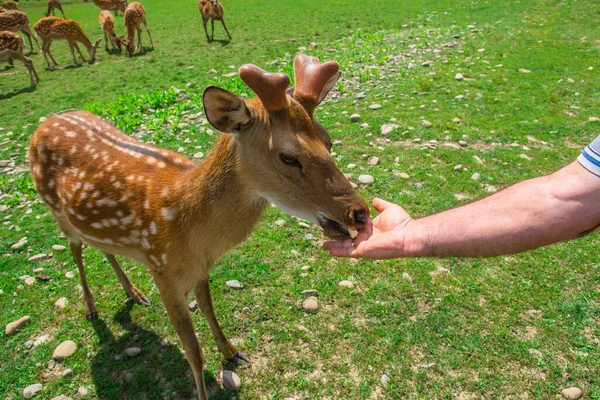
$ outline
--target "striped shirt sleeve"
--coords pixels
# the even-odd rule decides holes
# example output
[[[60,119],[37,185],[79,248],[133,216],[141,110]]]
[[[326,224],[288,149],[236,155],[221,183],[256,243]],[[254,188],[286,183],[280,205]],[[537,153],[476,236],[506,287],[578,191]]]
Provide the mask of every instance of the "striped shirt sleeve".
[[[578,158],[579,163],[591,172],[600,177],[600,135],[595,140],[586,147]]]

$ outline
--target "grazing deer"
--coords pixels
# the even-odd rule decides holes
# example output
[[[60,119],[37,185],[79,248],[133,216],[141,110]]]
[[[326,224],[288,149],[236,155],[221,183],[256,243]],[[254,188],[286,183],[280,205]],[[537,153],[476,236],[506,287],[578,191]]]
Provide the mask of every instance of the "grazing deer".
[[[55,9],[59,9],[63,16],[63,18],[65,18],[65,14],[62,8],[62,5],[60,0],[48,0],[48,8],[46,13],[45,14],[46,17],[50,15],[51,12],[54,17],[55,13]]]
[[[19,10],[18,3],[19,2],[11,1],[7,1],[3,2],[0,2],[0,9],[4,9],[5,11],[12,10]]]
[[[102,10],[99,15],[99,22],[102,29],[104,33],[105,47],[105,51],[109,52],[108,45],[110,41],[113,52],[116,47],[119,53],[123,50],[121,46],[125,41],[121,37],[117,37],[114,30],[114,24],[115,20],[109,10]]]
[[[206,117],[212,126],[223,133],[205,161],[198,165],[179,154],[135,141],[101,119],[87,112],[67,112],[50,117],[34,132],[29,149],[30,167],[39,193],[50,209],[68,240],[81,277],[87,318],[97,319],[97,311],[86,279],[82,257],[82,241],[103,251],[129,297],[140,304],[148,304],[146,297],[129,281],[114,255],[122,255],[136,260],[148,266],[171,321],[182,343],[193,372],[200,400],[208,398],[203,377],[203,355],[187,305],[186,294],[193,290],[201,311],[208,320],[218,348],[225,358],[234,361],[247,360],[224,335],[214,313],[208,283],[209,270],[218,259],[248,236],[270,202],[286,211],[319,224],[329,237],[340,238],[355,237],[369,218],[369,209],[330,157],[331,140],[325,128],[313,119],[313,112],[339,78],[339,65],[332,61],[319,65],[317,58],[300,55],[293,62],[297,87],[286,93],[290,78],[282,73],[267,73],[254,65],[246,64],[239,69],[239,76],[259,97],[247,101],[223,88],[210,86],[204,91],[203,100]]]
[[[90,59],[90,63],[94,63],[96,51],[102,39],[99,39],[93,44],[76,21],[57,17],[44,17],[33,27],[41,38],[43,43],[42,50],[50,69],[51,67],[46,56],[48,54],[56,66],[57,64],[50,52],[50,48],[53,41],[60,40],[67,40],[74,60],[74,65],[79,65],[76,59],[74,50],[75,48],[85,63],[86,59],[81,52],[77,43],[81,43],[87,49]]]
[[[146,30],[149,36],[152,48],[154,48],[151,35],[147,25],[145,9],[139,2],[131,2],[127,7],[124,14],[124,20],[127,30],[127,38],[126,45],[130,58],[135,53],[135,33],[137,30],[138,38],[138,50],[143,52],[144,51],[141,38],[141,29],[140,25],[144,24]]]
[[[12,66],[13,59],[21,61],[26,67],[29,73],[31,80],[31,86],[34,87],[39,82],[39,78],[33,64],[32,60],[29,58],[24,56],[24,39],[20,36],[14,33],[6,31],[0,31],[0,61],[8,61]]]
[[[115,15],[118,15],[118,11],[121,11],[124,15],[127,5],[127,0],[93,0],[93,3],[102,10],[114,11]]]
[[[33,35],[29,26],[29,21],[28,17],[24,12],[17,10],[9,10],[0,14],[0,31],[22,32],[28,39],[30,44],[30,49],[33,53],[32,36],[36,43],[39,49],[40,46],[35,36]]]
[[[220,20],[230,40],[232,39],[228,31],[224,21],[224,10],[222,4],[217,0],[199,0],[197,4],[203,19],[203,24],[206,35],[208,41],[214,40],[214,20]],[[212,37],[208,37],[207,27],[207,23],[210,18],[212,30]]]

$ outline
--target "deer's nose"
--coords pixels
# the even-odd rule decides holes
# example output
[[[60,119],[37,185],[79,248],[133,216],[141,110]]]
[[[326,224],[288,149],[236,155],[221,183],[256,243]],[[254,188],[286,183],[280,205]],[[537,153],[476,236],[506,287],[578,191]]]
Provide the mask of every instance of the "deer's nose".
[[[368,208],[361,207],[353,210],[353,217],[356,228],[356,229],[360,229],[365,226],[368,220],[370,213]]]

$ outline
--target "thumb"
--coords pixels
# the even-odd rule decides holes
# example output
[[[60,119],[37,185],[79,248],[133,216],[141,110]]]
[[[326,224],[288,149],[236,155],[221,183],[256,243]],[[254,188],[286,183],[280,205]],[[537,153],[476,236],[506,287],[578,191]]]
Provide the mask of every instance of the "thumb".
[[[387,208],[396,204],[389,202],[379,198],[375,198],[373,201],[373,205],[377,211],[381,213],[382,212]]]

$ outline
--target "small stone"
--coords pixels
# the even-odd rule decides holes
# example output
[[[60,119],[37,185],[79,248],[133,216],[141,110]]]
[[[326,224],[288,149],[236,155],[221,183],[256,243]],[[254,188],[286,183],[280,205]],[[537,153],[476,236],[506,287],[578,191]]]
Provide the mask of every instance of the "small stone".
[[[396,127],[392,124],[383,124],[381,127],[381,134],[383,135],[387,135],[391,133],[394,129]]]
[[[217,72],[215,69],[211,69],[207,72],[214,74],[218,73]]]
[[[115,355],[114,360],[116,361],[120,361],[122,360],[122,356],[120,355]]]
[[[520,158],[527,160],[529,160],[529,161],[533,159],[525,154],[520,154],[519,157]]]
[[[379,164],[380,160],[380,158],[375,156],[369,160],[369,165],[374,166]]]
[[[381,382],[383,386],[387,386],[388,383],[390,379],[388,375],[384,374],[381,377]]]
[[[66,246],[62,245],[52,245],[52,250],[55,251],[64,251],[66,248]]]
[[[223,77],[232,77],[237,76],[237,72],[229,72],[231,73],[222,74]]]
[[[309,289],[308,290],[304,290],[300,293],[303,295],[308,296],[317,296],[318,294],[318,290],[314,289]]]
[[[600,118],[596,117],[589,117],[588,120],[590,122],[600,122]]]
[[[68,300],[64,297],[57,299],[56,302],[55,301],[54,306],[61,309],[65,308],[68,304]]]
[[[462,120],[460,118],[456,117],[453,119],[453,122],[458,124],[462,123]]]
[[[562,394],[565,399],[569,399],[573,400],[578,399],[583,396],[582,395],[582,390],[579,388],[575,387],[572,387],[562,390]]]
[[[74,272],[70,271],[69,271],[65,273],[65,277],[69,279],[73,279],[75,275],[74,276]]]
[[[375,110],[376,109],[380,109],[381,107],[381,105],[376,103],[372,104],[367,108]]]
[[[45,269],[43,268],[37,268],[32,271],[35,273],[39,273],[43,271]]]
[[[374,183],[374,178],[370,175],[360,175],[358,178],[358,180],[361,184],[366,185]]]
[[[21,318],[6,325],[5,332],[6,335],[9,335],[19,330],[26,324],[30,321],[30,317],[29,316],[25,316]]]
[[[73,370],[69,369],[65,369],[62,374],[63,377],[70,377],[74,375],[74,374]]]
[[[47,260],[49,258],[47,254],[38,254],[34,256],[33,256],[28,259],[29,262],[38,262]]]
[[[434,63],[431,61],[425,61],[421,63],[421,66],[426,67],[428,67],[432,65]]]
[[[298,225],[299,227],[306,228],[310,228],[310,225],[308,223],[304,222],[299,222]]]
[[[276,220],[275,223],[276,226],[281,227],[285,225],[285,220],[279,219],[280,220]]]
[[[309,48],[311,49],[315,49],[318,45],[316,42],[312,42],[309,44]]]
[[[12,245],[11,246],[11,250],[17,250],[26,245],[27,243],[26,239],[25,241],[20,241]]]
[[[456,171],[460,170],[464,167],[463,166],[462,164],[459,164],[455,166],[454,169]]]
[[[308,298],[302,303],[302,308],[305,310],[310,311],[314,311],[318,310],[319,306],[317,297],[312,296]]]
[[[23,391],[23,396],[26,398],[31,398],[36,396],[42,391],[43,385],[38,383],[34,384],[26,387]]]
[[[198,159],[205,157],[203,156],[205,155],[201,152],[198,152],[194,154],[193,157],[193,158]]]
[[[27,278],[24,282],[26,285],[31,286],[34,282],[35,284],[36,279],[34,277],[31,277]]]
[[[312,269],[311,268],[311,267],[307,265],[305,265],[300,268],[305,271]]]
[[[34,348],[34,342],[33,340],[29,340],[25,342],[25,347],[28,349],[32,348],[33,346]]]
[[[238,289],[242,289],[243,287],[243,285],[237,280],[228,280],[226,283],[227,286],[231,288]]]
[[[123,380],[128,383],[132,383],[135,381],[135,377],[133,373],[129,372],[128,372],[123,375]]]
[[[394,172],[395,175],[403,179],[409,179],[410,177],[407,173],[403,172],[397,172],[399,173]]]
[[[473,155],[473,159],[476,163],[480,164],[484,164],[483,160],[478,156],[476,154],[474,157]]]
[[[519,71],[521,73],[529,73],[532,71],[522,68],[520,68]]]
[[[196,311],[198,307],[197,302],[197,300],[192,300],[188,305],[189,310],[192,312]]]
[[[476,181],[480,179],[480,174],[478,173],[474,173],[471,177],[472,180]]]
[[[227,370],[223,370],[220,375],[221,380],[225,388],[231,390],[237,390],[240,388],[241,384],[241,380],[237,374],[232,371]]]
[[[404,279],[410,282],[412,282],[412,278],[407,272],[403,272],[402,277],[402,279]]]
[[[422,120],[421,123],[422,126],[426,128],[428,128],[432,126],[432,123],[427,120]]]
[[[350,115],[350,121],[353,122],[358,122],[362,119],[361,118],[360,114],[355,114],[357,113]]]
[[[82,397],[87,395],[89,391],[85,386],[80,386],[77,391],[77,394],[81,397]]]
[[[304,238],[305,240],[309,240],[309,241],[314,239],[314,236],[311,234],[309,233],[305,235]]]
[[[353,163],[351,163],[347,165],[347,169],[352,169],[356,168],[357,165]]]
[[[338,283],[339,286],[349,288],[354,288],[354,283],[348,280],[344,280]]]
[[[462,81],[464,78],[463,74],[461,73],[457,73],[454,78],[454,79],[458,81]]]
[[[138,347],[132,347],[125,349],[125,354],[130,357],[134,357],[140,354],[142,350]]]
[[[61,361],[73,354],[76,350],[77,346],[76,343],[70,340],[68,340],[63,342],[54,350],[52,358],[58,361]]]
[[[359,126],[364,129],[369,127],[369,124],[368,123],[364,123]]]
[[[466,147],[468,144],[467,142],[463,140],[459,140],[458,144],[462,147]]]

